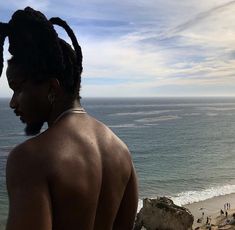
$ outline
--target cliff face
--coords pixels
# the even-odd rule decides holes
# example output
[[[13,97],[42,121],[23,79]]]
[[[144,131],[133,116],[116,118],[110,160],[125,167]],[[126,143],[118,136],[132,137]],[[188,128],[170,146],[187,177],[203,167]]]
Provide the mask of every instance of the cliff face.
[[[161,197],[156,199],[149,199],[147,198],[143,200],[143,207],[137,215],[137,217],[135,225],[134,230],[144,230],[142,229],[151,230],[188,230],[192,229],[193,221],[194,219],[190,211],[185,208],[175,205],[172,200],[165,197]]]

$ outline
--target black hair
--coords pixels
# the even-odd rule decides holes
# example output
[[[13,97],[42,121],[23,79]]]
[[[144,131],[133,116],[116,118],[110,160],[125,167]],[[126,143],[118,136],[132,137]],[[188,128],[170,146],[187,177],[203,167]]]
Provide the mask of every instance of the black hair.
[[[19,10],[14,13],[9,23],[0,23],[0,76],[3,68],[3,47],[5,38],[9,37],[9,51],[12,57],[8,62],[8,64],[16,64],[22,66],[23,70],[27,72],[29,78],[35,81],[43,81],[53,77],[57,78],[64,89],[75,98],[79,97],[80,86],[81,82],[82,64],[82,52],[75,35],[66,22],[59,18],[52,18],[49,20],[40,12],[28,7],[23,10]],[[60,26],[65,29],[72,42],[74,49],[66,42],[58,36],[54,28],[53,24]]]

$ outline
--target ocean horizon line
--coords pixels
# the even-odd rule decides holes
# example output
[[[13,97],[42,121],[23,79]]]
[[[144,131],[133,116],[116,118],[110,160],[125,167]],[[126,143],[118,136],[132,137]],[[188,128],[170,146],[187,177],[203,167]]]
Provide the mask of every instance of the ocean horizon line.
[[[211,95],[213,96],[96,96],[98,97],[92,96],[87,96],[89,97],[84,96],[80,99],[143,99],[173,99],[171,98],[178,99],[198,99],[203,98],[207,99],[212,98],[235,98],[235,94],[234,96],[217,96]],[[0,95],[0,99],[9,99],[12,97],[1,97]]]

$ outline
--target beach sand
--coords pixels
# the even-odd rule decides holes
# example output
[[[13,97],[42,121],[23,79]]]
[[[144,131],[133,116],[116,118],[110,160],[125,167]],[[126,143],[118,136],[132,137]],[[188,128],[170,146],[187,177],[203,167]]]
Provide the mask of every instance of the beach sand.
[[[193,230],[197,227],[202,227],[199,229],[206,229],[205,226],[207,218],[207,217],[211,218],[211,224],[215,226],[210,229],[233,229],[235,230],[235,225],[226,225],[223,227],[218,228],[218,225],[222,225],[226,223],[226,219],[225,215],[220,216],[220,212],[221,208],[224,212],[224,204],[226,203],[230,203],[230,208],[231,209],[227,210],[228,214],[228,219],[232,219],[232,214],[235,213],[235,194],[228,194],[230,195],[225,195],[216,197],[195,203],[189,204],[190,205],[185,205],[183,206],[190,210],[194,217],[194,221]],[[198,218],[202,218],[202,214],[204,211],[204,218],[202,219],[202,223],[197,223]]]

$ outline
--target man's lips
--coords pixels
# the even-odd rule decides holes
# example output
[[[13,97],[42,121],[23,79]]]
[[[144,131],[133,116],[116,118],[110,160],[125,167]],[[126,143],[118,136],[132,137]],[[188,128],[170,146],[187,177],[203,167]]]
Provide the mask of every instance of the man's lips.
[[[22,115],[21,114],[19,111],[15,110],[14,111],[14,112],[17,117]]]
[[[22,115],[22,113],[16,110],[13,112],[17,115],[15,116],[19,116],[21,121],[24,123],[25,123],[25,121]]]

